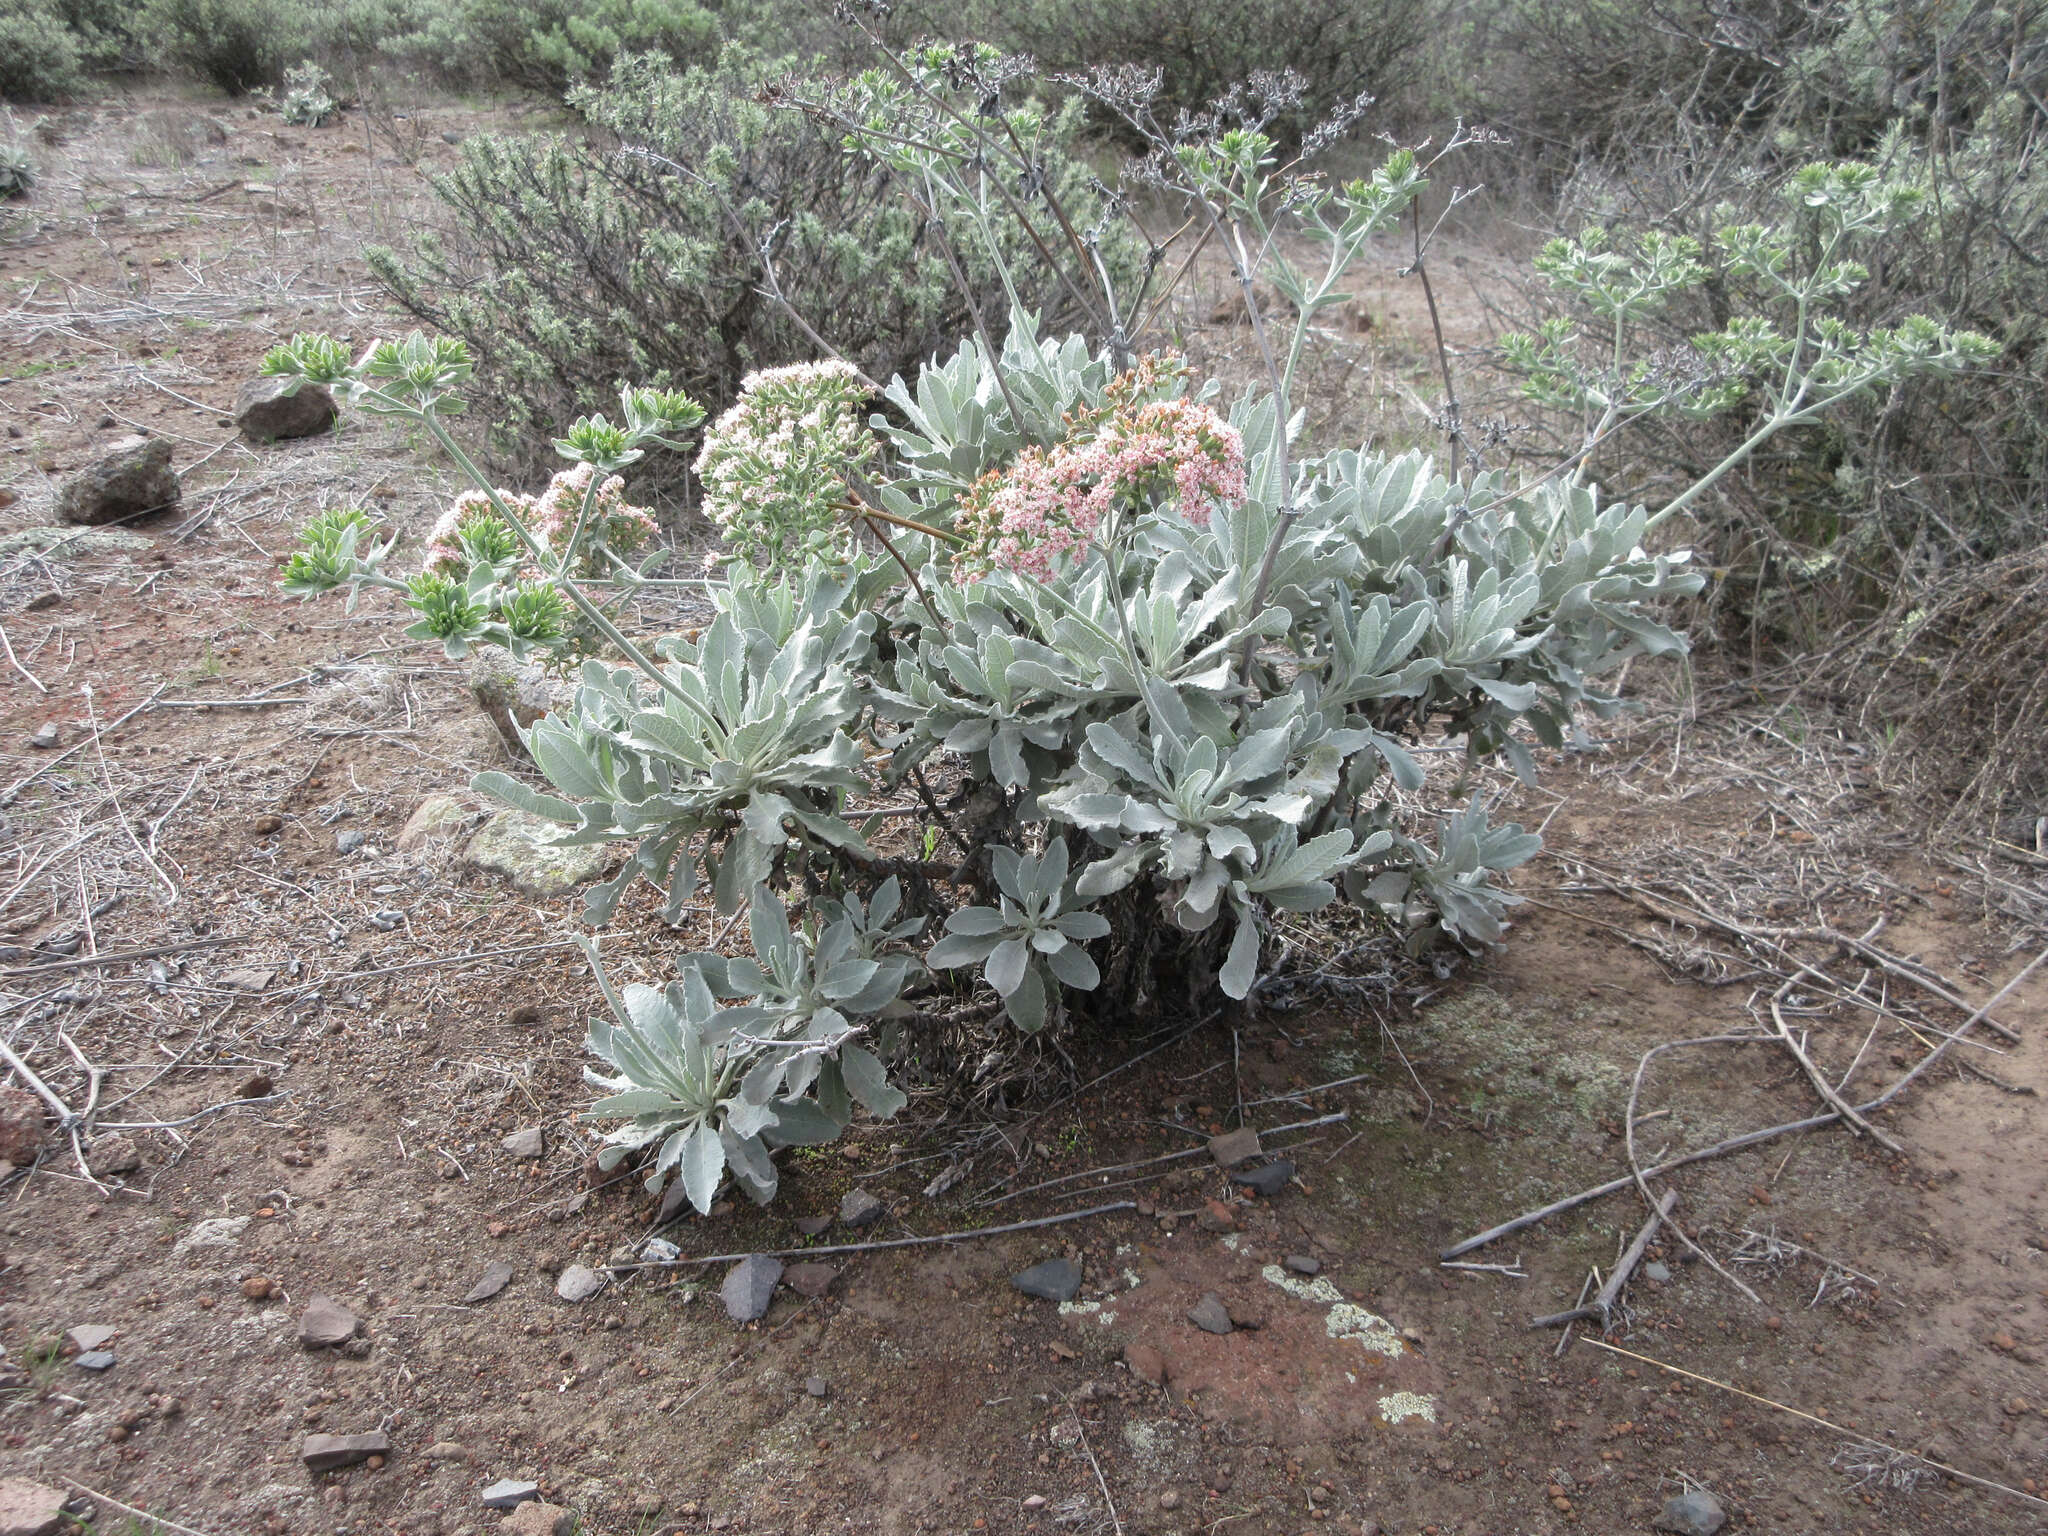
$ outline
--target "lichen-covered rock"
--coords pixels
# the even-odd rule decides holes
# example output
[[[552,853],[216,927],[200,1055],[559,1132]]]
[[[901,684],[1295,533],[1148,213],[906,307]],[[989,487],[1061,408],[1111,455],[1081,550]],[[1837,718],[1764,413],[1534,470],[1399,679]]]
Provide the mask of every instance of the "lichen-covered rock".
[[[237,394],[235,421],[243,436],[251,442],[262,443],[313,435],[329,428],[337,415],[335,401],[326,386],[303,382],[295,393],[286,394],[290,381],[282,377],[261,377],[244,382]]]
[[[520,892],[537,897],[561,896],[604,873],[607,855],[605,845],[558,845],[549,840],[561,830],[556,824],[520,811],[506,810],[493,817],[472,838],[462,858],[476,870],[504,877]]]
[[[487,647],[473,652],[468,669],[468,686],[473,699],[491,721],[509,754],[522,761],[528,757],[519,733],[545,715],[567,707],[574,697],[574,684],[567,679],[550,674],[534,661],[516,662],[502,649]]]
[[[133,516],[166,510],[178,503],[181,493],[179,482],[171,467],[172,445],[166,438],[132,437],[118,441],[103,456],[73,474],[59,490],[56,505],[60,520],[73,525],[96,526]]]
[[[455,838],[477,813],[472,805],[453,794],[436,794],[427,797],[413,812],[396,838],[396,848],[402,853],[416,853],[435,842]]]

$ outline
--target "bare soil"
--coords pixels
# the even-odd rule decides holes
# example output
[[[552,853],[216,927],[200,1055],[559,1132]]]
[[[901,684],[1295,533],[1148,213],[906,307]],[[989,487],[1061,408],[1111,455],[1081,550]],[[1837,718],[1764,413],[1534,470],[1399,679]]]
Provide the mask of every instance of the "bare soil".
[[[417,532],[449,485],[427,448],[375,423],[261,450],[236,443],[227,413],[265,347],[295,328],[368,336],[394,325],[355,255],[423,207],[418,172],[352,113],[333,129],[296,130],[223,104],[150,97],[53,119],[43,185],[0,242],[1,533],[51,523],[55,486],[106,441],[138,426],[173,439],[185,495],[133,551],[0,559],[0,759],[8,845],[0,1037],[95,1128],[0,1182],[0,1468],[100,1496],[99,1528],[255,1532],[487,1532],[484,1484],[531,1478],[596,1536],[669,1530],[1524,1533],[1641,1531],[1681,1488],[1711,1489],[1741,1531],[1815,1533],[2048,1531],[2048,1283],[2043,975],[1996,1010],[2024,1039],[1998,1053],[1961,1047],[1878,1121],[1899,1155],[1835,1125],[1679,1173],[1678,1222],[1734,1281],[1664,1233],[1604,1341],[1527,1325],[1569,1305],[1643,1222],[1636,1194],[1613,1195],[1467,1256],[1514,1272],[1440,1268],[1440,1247],[1627,1169],[1623,1118],[1643,1053],[1664,1042],[1755,1031],[1780,980],[1726,934],[1646,909],[1683,898],[1747,925],[1868,930],[1981,1003],[2040,946],[2048,883],[2038,865],[1919,845],[1862,776],[1854,743],[1724,690],[1685,698],[1668,675],[1633,679],[1674,696],[1594,750],[1551,759],[1522,808],[1550,845],[1517,883],[1529,902],[1500,953],[1377,989],[1326,985],[1303,1010],[1164,1026],[1129,1070],[1130,1039],[1078,1038],[1032,1098],[961,1116],[926,1092],[902,1119],[789,1160],[781,1200],[664,1227],[686,1257],[928,1235],[1129,1201],[1131,1208],[1010,1236],[843,1256],[823,1296],[782,1293],[762,1324],[735,1329],[716,1298],[724,1266],[623,1272],[589,1301],[558,1300],[555,1277],[641,1240],[657,1217],[637,1179],[596,1174],[580,1076],[593,987],[569,936],[577,899],[532,900],[395,837],[419,801],[503,760],[455,665],[405,639],[391,607],[299,606],[274,585],[293,527],[324,504],[361,499]],[[1667,1051],[1645,1071],[1635,1135],[1643,1161],[1817,1112],[1815,1094],[1785,1050],[1749,1043]],[[1795,992],[1787,1002],[1829,1075],[1872,1097],[1965,1017],[1901,978],[1809,946],[1800,953],[1904,1019]],[[1274,1199],[1243,1198],[1205,1157],[1042,1182],[1193,1148],[1226,1125],[1286,1126],[1343,1111],[1348,1119],[1288,1134],[1297,1180]],[[635,897],[603,941],[621,976],[652,976],[714,934],[708,912],[672,933]],[[383,1464],[309,1474],[303,1436],[385,1430]],[[1067,1309],[1018,1295],[1009,1275],[1062,1252],[1082,1261],[1085,1288]],[[390,127],[429,161],[486,115],[439,105]],[[1424,378],[1435,355],[1409,304],[1372,320],[1381,344]],[[341,1348],[303,1347],[297,1322],[317,1294],[364,1320]],[[875,1228],[798,1235],[858,1185],[889,1204]],[[103,1373],[49,1350],[69,1328],[116,1328]],[[1243,1327],[1214,1336],[1186,1317],[1212,1291]],[[2012,1492],[1964,1484],[1869,1444],[1932,1458]],[[514,1275],[492,1300],[461,1300],[494,1260]],[[518,1160],[500,1139],[539,1124],[545,1155]],[[1289,1255],[1317,1259],[1330,1291],[1277,1268]],[[1304,972],[1336,947],[1303,929]]]

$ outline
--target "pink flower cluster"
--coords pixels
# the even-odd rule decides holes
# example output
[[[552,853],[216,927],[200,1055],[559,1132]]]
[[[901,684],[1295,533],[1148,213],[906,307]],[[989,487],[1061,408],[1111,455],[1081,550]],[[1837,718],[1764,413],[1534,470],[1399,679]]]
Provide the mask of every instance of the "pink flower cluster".
[[[502,522],[487,495],[480,491],[469,491],[460,495],[430,530],[424,561],[424,569],[448,575],[466,574],[468,562],[461,541],[461,534],[474,524]],[[523,498],[501,491],[509,505],[517,506]]]
[[[1083,550],[1113,516],[1133,517],[1173,504],[1188,523],[1206,527],[1212,502],[1236,503],[1247,491],[1242,436],[1209,406],[1181,398],[1133,400],[1158,372],[1141,366],[1140,376],[1127,375],[1111,387],[1105,409],[1070,418],[1068,438],[1048,449],[1026,448],[1007,469],[986,474],[961,499],[954,527],[967,541],[955,564],[967,579],[978,579],[997,567],[1015,570],[1042,580],[1050,578],[1056,561]]]
[[[553,476],[548,487],[535,497],[499,490],[498,496],[548,550],[560,555],[574,531],[596,472],[590,464],[580,463]],[[614,474],[600,485],[585,534],[579,570],[602,574],[593,556],[599,545],[624,556],[652,542],[658,530],[650,514],[624,500],[624,480]],[[462,493],[429,533],[424,568],[449,575],[465,576],[469,559],[461,541],[464,532],[479,524],[504,524],[490,498],[480,490]],[[522,572],[533,575],[526,562],[522,561]],[[524,552],[514,541],[509,550]]]

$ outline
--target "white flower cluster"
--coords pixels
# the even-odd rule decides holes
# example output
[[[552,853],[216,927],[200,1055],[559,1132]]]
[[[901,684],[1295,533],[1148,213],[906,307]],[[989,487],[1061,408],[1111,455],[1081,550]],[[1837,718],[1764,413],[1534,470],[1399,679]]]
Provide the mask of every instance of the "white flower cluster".
[[[694,467],[705,491],[704,507],[738,556],[772,564],[811,553],[827,554],[846,545],[843,512],[846,472],[863,468],[875,458],[879,445],[860,418],[869,390],[857,369],[836,359],[759,371],[744,379],[740,399],[712,426]]]

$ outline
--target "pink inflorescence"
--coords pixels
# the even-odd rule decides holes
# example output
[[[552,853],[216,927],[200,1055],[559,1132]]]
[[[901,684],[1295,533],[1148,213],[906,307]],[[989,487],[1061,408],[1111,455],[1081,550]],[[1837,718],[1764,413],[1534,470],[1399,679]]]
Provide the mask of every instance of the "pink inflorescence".
[[[1235,503],[1246,494],[1246,473],[1241,435],[1208,405],[1180,398],[1141,401],[1133,397],[1178,375],[1150,361],[1112,385],[1104,409],[1070,418],[1068,437],[1050,448],[1026,448],[1008,468],[984,475],[961,500],[954,527],[966,540],[957,567],[970,580],[999,567],[1047,580],[1058,561],[1085,548],[1113,514],[1135,515],[1173,505],[1187,522],[1205,527],[1214,502]]]
[[[590,464],[580,463],[553,476],[547,489],[533,496],[499,490],[499,499],[551,553],[562,555],[575,530],[596,472]],[[600,545],[624,556],[652,542],[658,530],[649,513],[625,501],[623,479],[615,474],[601,483],[586,526],[579,568],[594,568],[591,552]],[[461,535],[476,524],[504,522],[489,496],[481,491],[464,492],[435,524],[428,537],[424,566],[428,570],[459,577],[467,573],[468,559]],[[522,571],[536,575],[522,559]]]

